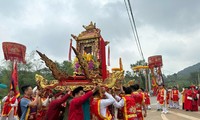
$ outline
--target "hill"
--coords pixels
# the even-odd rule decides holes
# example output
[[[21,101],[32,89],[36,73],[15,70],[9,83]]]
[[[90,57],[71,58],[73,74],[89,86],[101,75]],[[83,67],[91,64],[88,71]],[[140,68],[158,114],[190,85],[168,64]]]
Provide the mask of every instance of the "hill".
[[[178,72],[177,75],[180,76],[189,77],[192,72],[199,72],[200,70],[200,63],[197,63],[197,64],[190,66]]]

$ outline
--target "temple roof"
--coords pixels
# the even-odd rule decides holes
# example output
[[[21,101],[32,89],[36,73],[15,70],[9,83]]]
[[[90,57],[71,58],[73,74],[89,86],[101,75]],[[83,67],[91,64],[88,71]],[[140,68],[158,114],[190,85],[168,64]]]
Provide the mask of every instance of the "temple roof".
[[[82,25],[84,26],[82,27],[86,30],[82,32],[78,35],[78,37],[72,34],[71,36],[77,41],[82,40],[90,39],[95,38],[97,38],[101,36],[100,33],[100,29],[96,28],[96,24],[94,23],[93,25],[93,22],[89,22],[91,23],[87,26]]]

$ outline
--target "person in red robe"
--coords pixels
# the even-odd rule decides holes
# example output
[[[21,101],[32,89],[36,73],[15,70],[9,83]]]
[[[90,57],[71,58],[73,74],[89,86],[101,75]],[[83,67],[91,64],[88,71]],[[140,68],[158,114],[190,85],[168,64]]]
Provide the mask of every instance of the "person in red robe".
[[[113,118],[113,117],[109,109],[109,105],[110,107],[115,101],[115,100],[111,94],[107,93],[105,87],[102,87],[101,90],[96,91],[93,95],[93,97],[90,102],[90,112],[91,120],[112,120]]]
[[[79,87],[75,89],[74,90],[72,93],[74,97],[71,101],[70,104],[69,109],[68,120],[84,120],[83,108],[82,107],[83,103],[87,101],[85,100],[88,100],[93,94],[94,93],[99,89],[99,86],[95,86],[93,90],[88,92],[85,94],[84,90],[83,92],[83,87]]]
[[[145,96],[145,103],[146,109],[150,109],[149,110],[151,109],[150,102],[150,96],[148,90],[145,90],[144,94]]]
[[[191,94],[191,88],[189,86],[188,89],[185,90],[185,95],[184,104],[184,108],[186,111],[190,110],[190,101],[188,96]]]
[[[172,95],[173,107],[177,109],[179,109],[179,92],[177,87],[175,86],[174,86],[172,91]]]
[[[173,107],[172,96],[172,88],[170,86],[167,90],[167,99],[166,97],[168,108],[172,108]]]
[[[198,103],[200,107],[200,85],[198,88]]]
[[[135,99],[131,96],[132,90],[130,87],[128,87],[124,89],[125,93],[125,94],[118,103],[116,100],[115,103],[113,105],[117,108],[121,109],[123,115],[121,119],[126,120],[138,120],[136,112],[137,112],[136,107]]]
[[[198,93],[196,89],[195,90],[195,86],[191,86],[191,89],[192,93],[191,91],[192,95],[191,93],[192,100],[191,111],[198,111],[198,100],[197,93]]]
[[[159,102],[160,98],[160,94],[159,89],[160,91],[160,87],[158,86],[156,99],[157,101],[157,111],[162,111],[161,106]]]
[[[135,100],[136,106],[136,112],[138,120],[144,120],[144,117],[148,116],[147,115],[147,113],[144,102],[144,94],[141,94],[143,93],[138,91],[139,89],[139,85],[137,84],[133,84],[135,85],[131,85],[131,87],[133,91],[131,95]],[[144,116],[142,113],[142,107],[144,111]]]
[[[55,100],[51,101],[49,105],[48,110],[46,114],[46,120],[57,120],[55,119],[59,120],[61,119],[61,118],[60,114],[62,107],[63,109],[62,104],[66,102],[69,97],[71,93],[71,91],[67,91],[69,92],[63,96],[63,93],[56,94],[55,96]]]
[[[185,109],[185,105],[186,93],[188,91],[188,87],[185,87],[181,93],[182,95],[182,109],[184,110]]]
[[[186,104],[185,102],[185,107],[186,111],[190,110],[191,111],[198,111],[198,105],[197,101],[198,101],[197,95],[197,91],[195,90],[195,86],[191,86],[189,91],[186,93],[187,99],[186,103],[187,102]]]
[[[48,111],[48,106],[50,102],[51,98],[48,96],[49,97],[45,97],[41,98],[42,105],[41,109],[37,111],[37,119],[35,120],[44,120],[46,115],[47,109]]]
[[[12,90],[10,90],[9,94],[2,99],[2,102],[4,102],[4,105],[2,111],[2,116],[1,120],[6,120],[8,117],[8,120],[13,120],[15,115],[18,103],[18,100],[17,99],[14,95],[14,91]]]

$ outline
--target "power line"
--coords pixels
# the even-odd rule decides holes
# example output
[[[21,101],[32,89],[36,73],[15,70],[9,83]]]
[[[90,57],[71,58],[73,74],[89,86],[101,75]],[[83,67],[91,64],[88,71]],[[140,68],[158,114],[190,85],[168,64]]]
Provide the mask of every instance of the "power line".
[[[127,0],[128,1],[129,11],[128,9],[126,1],[126,0],[124,0],[124,1],[128,15],[130,23],[131,23],[131,26],[134,36],[137,46],[139,53],[141,56],[143,60],[145,60],[144,57],[142,49],[139,38],[136,25],[133,14],[131,5],[129,0]]]
[[[144,61],[144,56],[142,50],[139,38],[136,25],[135,22],[135,20],[132,12],[132,8],[130,2],[130,0],[128,0],[129,7],[131,14],[132,19],[135,30],[135,32],[139,46],[140,51],[143,59]]]
[[[140,53],[139,45],[137,39],[137,38],[134,31],[133,23],[130,21],[132,21],[130,15],[126,1],[127,0],[124,0],[124,1],[128,15],[131,26],[132,32],[134,36],[137,47],[139,53],[141,57],[142,57]]]

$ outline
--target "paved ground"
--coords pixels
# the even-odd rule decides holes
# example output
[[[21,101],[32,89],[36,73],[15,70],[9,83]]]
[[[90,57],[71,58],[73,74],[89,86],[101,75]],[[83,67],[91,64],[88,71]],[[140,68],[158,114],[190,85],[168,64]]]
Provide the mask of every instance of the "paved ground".
[[[200,111],[197,112],[186,111],[181,109],[168,109],[169,113],[167,114],[161,114],[161,112],[156,110],[156,99],[155,97],[151,97],[152,109],[147,112],[148,114],[146,118],[144,119],[147,120],[200,120]],[[199,109],[200,110],[200,106]]]

